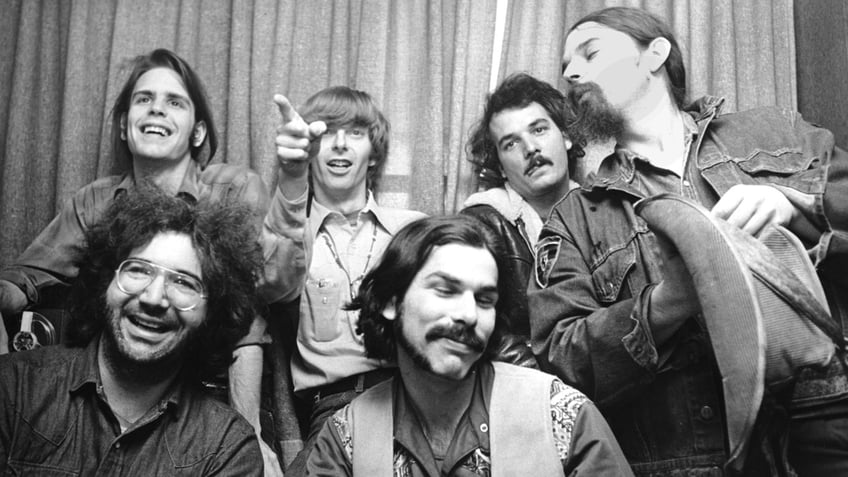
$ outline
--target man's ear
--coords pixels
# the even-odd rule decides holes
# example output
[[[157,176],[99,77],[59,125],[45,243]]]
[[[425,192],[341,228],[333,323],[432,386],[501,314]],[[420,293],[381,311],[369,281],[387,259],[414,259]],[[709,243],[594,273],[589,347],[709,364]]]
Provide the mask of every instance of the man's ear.
[[[195,124],[193,132],[191,138],[191,145],[194,147],[198,147],[202,145],[205,140],[207,131],[205,121],[200,121]]]
[[[126,112],[121,114],[120,123],[120,139],[124,141],[128,140],[127,139],[127,116]]]
[[[396,299],[392,298],[388,304],[384,308],[381,313],[384,318],[390,321],[396,320],[397,316],[397,312]]]
[[[573,145],[572,139],[571,141],[564,132],[563,137],[565,148],[568,152],[572,149]]]
[[[663,37],[658,37],[651,41],[650,43],[643,53],[643,57],[648,63],[651,72],[654,73],[658,71],[665,63],[670,53],[671,47],[670,41]]]

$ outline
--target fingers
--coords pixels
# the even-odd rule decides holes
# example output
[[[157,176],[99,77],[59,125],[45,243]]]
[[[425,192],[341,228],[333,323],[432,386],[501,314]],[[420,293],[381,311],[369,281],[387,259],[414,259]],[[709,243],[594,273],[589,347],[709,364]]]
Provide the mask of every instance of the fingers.
[[[283,164],[293,161],[307,161],[313,152],[312,141],[322,135],[327,127],[323,121],[316,121],[308,126],[284,95],[276,94],[273,99],[279,110],[281,118],[281,123],[277,128],[277,134],[275,139],[276,151],[278,158]]]
[[[767,225],[771,224],[787,226],[791,220],[795,208],[778,189],[765,185],[737,185],[728,190],[712,209],[714,216],[725,220],[729,223],[754,236],[758,236]]]
[[[279,94],[275,94],[273,98],[274,101],[277,105],[281,115],[282,121],[284,124],[292,121],[296,119],[303,121],[298,114],[294,109],[289,100],[283,95]]]

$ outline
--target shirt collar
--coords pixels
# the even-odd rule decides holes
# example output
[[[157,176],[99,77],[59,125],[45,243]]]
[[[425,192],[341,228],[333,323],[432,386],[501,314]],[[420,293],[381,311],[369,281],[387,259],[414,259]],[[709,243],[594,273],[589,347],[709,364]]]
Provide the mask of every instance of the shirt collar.
[[[482,361],[476,365],[472,371],[475,384],[470,405],[461,419],[457,432],[445,458],[445,463],[455,465],[471,452],[479,448],[489,455],[489,419],[488,410],[494,377],[494,370],[490,362]],[[394,382],[395,410],[393,427],[396,441],[407,450],[420,465],[428,470],[429,475],[441,475],[439,469],[433,468],[435,460],[416,413],[406,395],[401,379],[396,377]]]
[[[72,394],[78,394],[88,390],[98,392],[105,400],[105,395],[102,395],[102,381],[99,370],[98,348],[102,335],[90,340],[71,369],[72,377],[69,381],[69,387],[68,391]],[[169,387],[159,405],[162,410],[176,407],[181,400],[184,392],[184,386],[180,385],[183,379],[183,373],[179,373]]]
[[[359,220],[371,216],[376,220],[378,224],[387,230],[393,235],[397,230],[391,227],[392,221],[388,220],[386,210],[379,206],[374,197],[373,193],[369,190],[367,194],[366,204],[359,213]],[[310,237],[316,238],[321,227],[330,215],[342,216],[339,213],[331,210],[316,201],[313,196],[311,200],[311,211],[309,219],[309,227]]]

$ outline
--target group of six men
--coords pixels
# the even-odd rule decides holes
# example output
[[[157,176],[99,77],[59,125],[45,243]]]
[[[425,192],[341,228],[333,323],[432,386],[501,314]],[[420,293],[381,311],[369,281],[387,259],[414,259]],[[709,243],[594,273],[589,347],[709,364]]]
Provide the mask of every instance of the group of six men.
[[[485,190],[469,196],[459,216],[424,218],[421,213],[380,206],[373,198],[389,148],[389,124],[367,93],[340,86],[316,92],[297,112],[284,96],[275,96],[281,118],[276,139],[279,173],[271,198],[258,175],[242,167],[206,163],[217,147],[214,124],[200,80],[183,60],[165,49],[140,57],[113,109],[114,154],[130,160],[133,168],[123,176],[100,179],[80,190],[15,263],[0,272],[0,310],[7,316],[35,304],[50,286],[71,284],[69,344],[0,358],[0,468],[22,473],[260,475],[280,475],[276,452],[260,437],[259,408],[263,347],[273,346],[265,329],[269,303],[300,301],[291,363],[292,392],[309,406],[302,452],[282,459],[288,475],[790,475],[841,475],[848,467],[843,441],[848,435],[848,388],[840,339],[833,343],[836,355],[824,368],[803,374],[805,394],[770,397],[743,462],[732,462],[720,375],[689,270],[633,211],[636,201],[663,193],[678,194],[706,207],[715,216],[757,237],[768,225],[783,225],[802,239],[819,271],[834,319],[842,326],[842,255],[847,209],[842,202],[847,158],[829,132],[806,123],[796,113],[771,109],[720,115],[721,99],[704,98],[685,108],[685,71],[675,36],[661,20],[637,8],[609,8],[584,17],[566,33],[563,63],[567,94],[526,74],[511,75],[488,97],[483,117],[471,134],[469,150]],[[571,177],[587,140],[614,138],[617,148],[580,186]],[[229,366],[230,401],[248,422],[203,389]]]

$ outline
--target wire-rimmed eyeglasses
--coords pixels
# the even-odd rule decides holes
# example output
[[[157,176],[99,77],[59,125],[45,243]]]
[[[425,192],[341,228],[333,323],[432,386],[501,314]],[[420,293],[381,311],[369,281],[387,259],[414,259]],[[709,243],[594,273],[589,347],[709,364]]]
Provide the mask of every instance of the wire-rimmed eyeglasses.
[[[165,277],[164,291],[171,305],[179,311],[189,311],[197,307],[206,297],[204,286],[198,278],[142,259],[127,259],[121,263],[116,271],[116,285],[123,292],[130,295],[141,294],[161,273]]]

